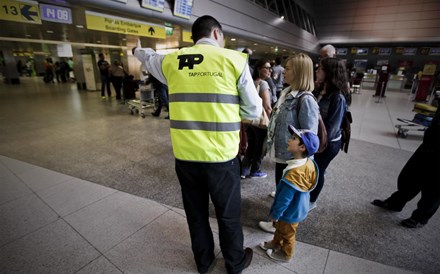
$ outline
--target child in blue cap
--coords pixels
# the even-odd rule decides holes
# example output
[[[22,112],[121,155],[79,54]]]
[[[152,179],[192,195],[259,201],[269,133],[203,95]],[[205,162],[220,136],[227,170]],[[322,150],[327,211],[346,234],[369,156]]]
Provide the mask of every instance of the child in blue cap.
[[[306,218],[309,210],[310,191],[312,191],[316,185],[319,175],[318,168],[313,160],[308,158],[317,152],[319,145],[319,139],[317,135],[308,130],[298,130],[289,124],[288,129],[292,135],[288,142],[288,151],[293,154],[293,159],[287,161],[288,166],[283,172],[283,177],[277,187],[273,204],[270,210],[270,217],[273,222],[276,230],[272,241],[260,243],[260,246],[267,254],[273,260],[289,263],[293,257],[296,238],[296,231],[298,224]]]

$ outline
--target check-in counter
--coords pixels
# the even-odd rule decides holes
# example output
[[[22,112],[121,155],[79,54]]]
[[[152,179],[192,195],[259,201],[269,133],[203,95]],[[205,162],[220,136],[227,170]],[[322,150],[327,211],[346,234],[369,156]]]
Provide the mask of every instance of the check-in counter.
[[[373,74],[365,73],[364,77],[362,81],[362,88],[365,89],[375,89],[376,80],[377,76],[377,74]]]
[[[390,75],[387,86],[387,90],[398,91],[399,91],[403,88],[406,81],[406,78],[402,75]]]

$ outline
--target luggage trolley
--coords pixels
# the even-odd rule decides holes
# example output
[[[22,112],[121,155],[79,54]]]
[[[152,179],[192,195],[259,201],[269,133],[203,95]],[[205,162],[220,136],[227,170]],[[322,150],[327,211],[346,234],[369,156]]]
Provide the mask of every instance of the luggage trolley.
[[[150,88],[150,85],[146,85],[142,82],[139,86],[140,95],[140,99],[131,100],[128,102],[128,106],[131,115],[138,114],[140,113],[141,117],[145,119],[145,110],[148,108],[155,107],[155,105],[154,90]]]
[[[397,118],[397,120],[404,123],[404,124],[394,126],[398,129],[397,133],[397,137],[406,138],[409,131],[420,131],[424,132],[431,124],[434,115],[437,109],[436,107],[427,104],[421,103],[416,103],[412,111],[417,113],[415,115],[413,119],[414,120],[410,120],[401,118]]]

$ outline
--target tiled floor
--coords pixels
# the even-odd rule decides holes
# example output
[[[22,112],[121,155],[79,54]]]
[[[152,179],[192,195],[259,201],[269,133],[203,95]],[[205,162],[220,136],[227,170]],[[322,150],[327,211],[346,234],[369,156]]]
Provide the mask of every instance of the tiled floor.
[[[185,215],[182,210],[157,203],[153,201],[128,194],[9,158],[0,155],[0,218],[0,268],[2,273],[197,273],[193,261]],[[244,273],[413,273],[404,270],[298,242],[295,259],[290,264],[282,264],[271,261],[257,246],[260,242],[270,239],[271,235],[249,228],[244,228],[245,238],[245,245],[254,248],[254,258],[252,264]],[[218,258],[213,273],[224,273],[225,269],[221,254],[217,248]],[[212,226],[216,232],[216,221],[212,219]]]
[[[0,273],[196,273],[185,216],[183,210],[86,181],[0,155]],[[412,272],[300,242],[297,243],[295,259],[290,264],[282,264],[271,261],[257,245],[261,242],[270,239],[271,235],[255,229],[244,227],[245,245],[254,248],[254,258],[251,266],[243,273],[400,273],[412,273]],[[421,142],[421,133],[414,133],[405,139],[395,137],[397,117],[412,119],[414,114],[411,110],[414,104],[407,92],[389,92],[386,99],[379,102],[371,96],[372,90],[364,90],[359,94],[352,95],[357,97],[351,108],[354,120],[352,138],[413,152]],[[225,273],[224,264],[217,244],[218,259],[213,273]],[[216,230],[216,223],[214,218],[211,225]],[[82,107],[71,105],[75,108]]]

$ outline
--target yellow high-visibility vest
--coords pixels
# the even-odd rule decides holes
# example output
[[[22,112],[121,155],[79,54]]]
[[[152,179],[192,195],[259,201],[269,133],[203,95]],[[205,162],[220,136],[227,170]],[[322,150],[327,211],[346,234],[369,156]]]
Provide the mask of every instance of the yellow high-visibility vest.
[[[170,130],[174,156],[180,160],[203,162],[223,162],[233,159],[238,152],[240,123],[239,104],[239,95],[237,89],[237,83],[247,61],[247,55],[235,51],[204,44],[192,46],[166,55],[162,64],[162,70],[168,83],[169,97]]]

